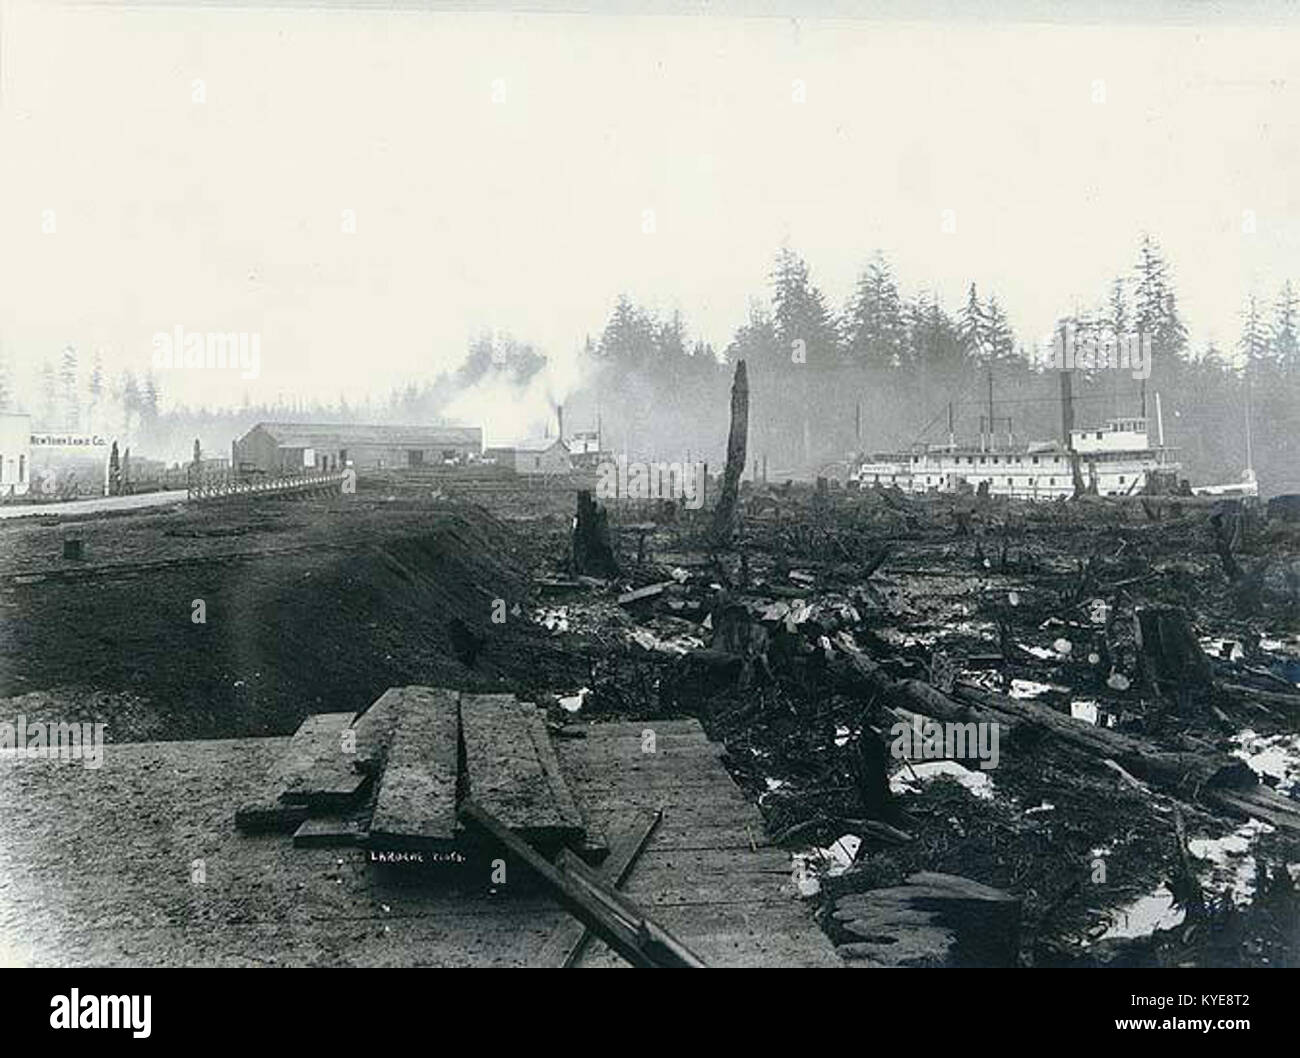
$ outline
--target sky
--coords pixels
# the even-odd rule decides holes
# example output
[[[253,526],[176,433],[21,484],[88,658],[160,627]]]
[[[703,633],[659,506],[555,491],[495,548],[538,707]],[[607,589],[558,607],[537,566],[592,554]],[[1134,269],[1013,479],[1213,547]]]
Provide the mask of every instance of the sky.
[[[765,295],[776,250],[791,246],[838,309],[874,250],[888,255],[908,295],[925,286],[956,312],[971,281],[1000,300],[1024,342],[1048,332],[1059,314],[1100,302],[1147,230],[1164,246],[1194,345],[1235,342],[1243,300],[1253,292],[1270,303],[1284,279],[1300,280],[1300,25],[1203,8],[1206,19],[1022,22],[1018,16],[945,18],[737,17],[734,3],[717,15],[466,14],[371,9],[69,5],[0,0],[0,348],[22,382],[70,342],[84,359],[99,349],[108,371],[149,369],[156,332],[243,332],[260,336],[259,375],[178,369],[159,374],[165,405],[376,395],[457,365],[472,335],[489,328],[537,344],[562,367],[600,329],[621,292],[664,313],[680,309],[691,332],[724,349],[753,297]]]

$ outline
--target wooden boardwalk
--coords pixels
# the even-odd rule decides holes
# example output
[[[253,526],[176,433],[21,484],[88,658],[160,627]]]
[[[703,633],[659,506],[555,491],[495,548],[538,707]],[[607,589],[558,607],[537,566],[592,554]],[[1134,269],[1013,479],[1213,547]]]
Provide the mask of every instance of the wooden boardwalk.
[[[295,848],[287,835],[244,836],[233,827],[233,808],[254,796],[289,739],[260,739],[108,745],[97,771],[73,761],[0,760],[0,965],[527,965],[538,957],[552,929],[566,917],[543,893],[525,886],[409,885],[367,863],[367,852],[356,848]],[[590,725],[585,738],[555,740],[564,773],[590,824],[610,834],[637,808],[664,808],[664,818],[623,889],[712,966],[841,966],[842,962],[791,886],[788,857],[779,850],[750,844],[763,841],[762,818],[731,781],[711,744],[694,720]],[[588,946],[581,965],[623,965],[599,943]]]

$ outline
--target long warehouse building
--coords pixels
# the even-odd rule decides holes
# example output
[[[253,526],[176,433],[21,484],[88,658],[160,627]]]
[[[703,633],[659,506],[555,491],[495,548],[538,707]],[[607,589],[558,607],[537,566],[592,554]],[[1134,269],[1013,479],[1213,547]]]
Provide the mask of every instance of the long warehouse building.
[[[243,437],[232,442],[232,466],[240,473],[293,473],[308,470],[338,470],[350,466],[359,469],[398,469],[442,465],[448,461],[463,462],[482,454],[482,429],[477,427],[393,425],[276,423],[257,423]]]

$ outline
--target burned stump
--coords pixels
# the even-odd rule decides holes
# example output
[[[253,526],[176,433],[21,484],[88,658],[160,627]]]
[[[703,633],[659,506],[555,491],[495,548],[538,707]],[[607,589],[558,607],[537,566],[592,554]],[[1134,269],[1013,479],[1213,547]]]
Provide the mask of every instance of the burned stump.
[[[608,513],[596,503],[590,490],[581,490],[577,498],[577,514],[572,536],[572,554],[574,571],[580,574],[611,579],[618,575],[619,569],[610,541]]]

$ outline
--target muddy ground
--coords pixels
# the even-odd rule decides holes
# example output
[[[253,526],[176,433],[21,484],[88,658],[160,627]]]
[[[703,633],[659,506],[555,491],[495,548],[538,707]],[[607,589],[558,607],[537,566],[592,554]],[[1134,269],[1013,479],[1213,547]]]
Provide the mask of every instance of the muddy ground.
[[[552,721],[697,716],[727,748],[727,765],[792,857],[792,889],[823,908],[839,893],[895,883],[920,868],[963,875],[1022,896],[1021,965],[1300,965],[1297,834],[1211,808],[1194,791],[1137,785],[1102,762],[1031,728],[1002,743],[996,769],[888,758],[886,705],[840,678],[843,659],[860,651],[894,678],[963,684],[1038,702],[1078,721],[1168,745],[1237,755],[1284,797],[1300,797],[1300,710],[1289,706],[1300,679],[1300,533],[1248,518],[1231,544],[1249,583],[1229,580],[1203,507],[1106,503],[956,505],[950,499],[750,489],[739,539],[725,549],[710,546],[707,511],[665,513],[642,506],[611,510],[622,574],[615,582],[577,581],[567,563],[573,492],[499,491],[464,496],[364,481],[357,497],[299,501],[267,499],[126,516],[0,525],[0,689],[5,714],[104,721],[112,741],[289,734],[309,712],[361,709],[392,684],[417,683],[511,691],[547,705]],[[1184,613],[1213,673],[1205,687],[1174,701],[1145,680],[1132,629],[1134,610],[1159,604]],[[1191,904],[1174,820],[1182,816],[1203,911]],[[881,805],[862,763],[878,750],[889,771],[889,803]],[[84,560],[62,558],[64,536],[83,539]],[[643,600],[618,601],[622,592],[662,584]],[[206,621],[194,622],[195,599],[203,599]]]

